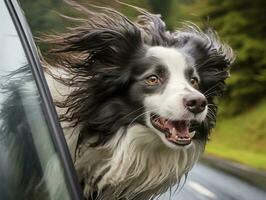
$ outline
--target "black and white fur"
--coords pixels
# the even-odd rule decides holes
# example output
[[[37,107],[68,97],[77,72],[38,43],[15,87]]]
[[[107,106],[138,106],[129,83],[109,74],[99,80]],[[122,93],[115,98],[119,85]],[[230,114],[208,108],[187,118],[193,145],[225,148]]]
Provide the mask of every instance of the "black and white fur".
[[[196,162],[203,151],[211,129],[215,126],[217,108],[214,101],[217,96],[221,95],[225,85],[224,81],[229,75],[228,68],[233,61],[234,56],[230,47],[219,40],[215,32],[209,28],[204,32],[194,25],[188,23],[182,28],[172,32],[167,30],[164,23],[158,15],[154,15],[142,9],[136,8],[141,14],[135,23],[117,11],[107,8],[99,8],[98,12],[94,12],[74,3],[72,5],[87,15],[88,19],[75,19],[83,24],[71,29],[68,33],[45,37],[43,40],[54,45],[53,53],[57,58],[58,63],[53,63],[53,67],[47,63],[44,64],[47,79],[57,107],[80,182],[83,188],[86,199],[119,200],[125,199],[134,200],[152,199],[161,194],[179,182],[182,176],[187,174]],[[191,122],[190,131],[197,132],[189,145],[182,146],[169,142],[161,131],[152,126],[150,117],[153,113],[170,120],[186,120]],[[195,95],[207,99],[208,104],[202,112],[195,114],[189,111],[184,104],[184,98],[189,95]],[[153,75],[160,78],[160,84],[153,86],[147,85],[146,78]],[[191,84],[191,79],[196,79],[200,83],[196,86]]]

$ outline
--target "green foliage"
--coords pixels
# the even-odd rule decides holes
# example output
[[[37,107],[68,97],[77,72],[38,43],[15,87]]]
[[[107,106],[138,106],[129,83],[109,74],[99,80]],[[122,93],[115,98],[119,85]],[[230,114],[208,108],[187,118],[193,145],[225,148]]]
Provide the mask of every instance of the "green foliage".
[[[208,153],[217,155],[224,158],[234,160],[248,165],[257,168],[266,170],[266,156],[265,158],[266,150],[266,122],[265,124],[266,118],[266,100],[262,100],[257,106],[248,110],[248,112],[239,115],[235,117],[231,117],[223,118],[218,119],[218,123],[212,135],[211,140],[207,146],[206,151]]]
[[[21,0],[21,5],[24,11],[27,18],[32,31],[35,36],[40,34],[40,33],[53,31],[61,29],[62,31],[63,27],[62,20],[56,13],[62,5],[61,4],[62,2],[55,0],[40,0],[36,1],[28,0]]]
[[[174,0],[163,0],[165,1],[159,0],[149,0],[149,2],[151,6],[152,11],[156,14],[160,14],[161,15],[163,20],[167,23],[169,29],[171,29],[173,28],[172,25],[169,13],[171,12],[171,8],[173,1]]]

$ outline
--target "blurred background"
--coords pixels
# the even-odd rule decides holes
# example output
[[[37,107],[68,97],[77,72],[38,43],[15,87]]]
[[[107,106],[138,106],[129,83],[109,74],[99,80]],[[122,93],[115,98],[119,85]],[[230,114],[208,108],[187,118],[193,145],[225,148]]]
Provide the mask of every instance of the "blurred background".
[[[171,31],[181,26],[183,21],[191,21],[202,27],[207,24],[215,28],[223,41],[232,46],[236,53],[237,58],[231,70],[231,78],[227,80],[228,87],[224,96],[219,102],[220,106],[217,125],[211,137],[206,149],[206,155],[213,155],[219,158],[223,158],[244,164],[251,167],[262,171],[266,170],[266,59],[266,1],[262,0],[153,0],[123,0],[127,3],[144,8],[156,14],[160,13]],[[59,13],[76,17],[81,15],[60,0],[19,0],[24,11],[34,36],[37,37],[41,34],[45,33],[62,32],[68,27],[72,27],[77,25],[60,17]],[[76,0],[84,5],[88,5],[93,4],[115,8],[123,13],[127,16],[132,19],[138,15],[135,10],[129,7],[110,0],[100,0],[96,1]],[[47,47],[43,45],[40,47],[45,55]]]

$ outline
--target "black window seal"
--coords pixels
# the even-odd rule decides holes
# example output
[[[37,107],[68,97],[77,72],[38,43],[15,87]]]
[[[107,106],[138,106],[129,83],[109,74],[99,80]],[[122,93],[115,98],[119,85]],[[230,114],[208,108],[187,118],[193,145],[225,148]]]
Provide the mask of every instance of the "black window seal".
[[[42,102],[43,111],[48,125],[55,148],[58,154],[61,161],[65,176],[67,186],[72,199],[75,200],[79,200],[83,199],[81,189],[78,181],[73,163],[64,136],[61,126],[60,127],[58,116],[56,112],[48,86],[46,82],[40,61],[34,41],[31,32],[24,16],[22,12],[23,12],[16,0],[4,0],[11,16],[14,24],[16,28],[22,44],[29,63],[31,68],[32,73],[36,83]]]

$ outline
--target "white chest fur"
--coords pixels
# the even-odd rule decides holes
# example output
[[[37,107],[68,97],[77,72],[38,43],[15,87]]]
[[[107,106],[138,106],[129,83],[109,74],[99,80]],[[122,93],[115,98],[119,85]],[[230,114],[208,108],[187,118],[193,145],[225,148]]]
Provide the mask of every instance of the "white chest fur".
[[[136,197],[145,199],[142,194],[159,194],[165,191],[170,187],[178,183],[181,177],[189,171],[198,159],[205,145],[194,140],[190,148],[174,150],[167,147],[163,144],[159,137],[148,128],[141,125],[135,125],[125,131],[121,130],[107,143],[103,146],[95,148],[88,148],[90,141],[82,143],[76,156],[75,166],[77,170],[79,177],[85,178],[85,187],[84,192],[85,196],[89,196],[96,186],[99,193],[99,199],[110,199],[110,194],[117,198],[136,199]]]

